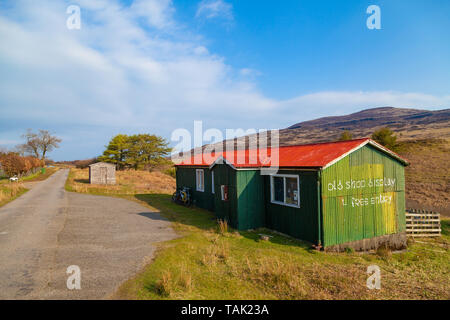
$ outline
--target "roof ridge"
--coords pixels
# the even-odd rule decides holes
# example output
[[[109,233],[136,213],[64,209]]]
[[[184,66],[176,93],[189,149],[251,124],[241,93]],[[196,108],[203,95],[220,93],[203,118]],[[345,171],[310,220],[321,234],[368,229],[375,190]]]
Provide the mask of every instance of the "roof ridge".
[[[338,141],[318,142],[314,143],[300,144],[289,145],[279,146],[278,148],[290,147],[303,146],[319,145],[324,144],[328,144],[343,143],[354,142],[358,141],[362,141],[371,140],[370,138],[357,138],[359,139],[355,139]]]
[[[304,146],[319,145],[328,144],[349,143],[349,142],[364,141],[370,140],[372,139],[365,137],[367,138],[361,138],[348,140],[338,141],[319,142],[313,143],[300,144],[288,145],[278,146],[277,148],[297,147]],[[233,148],[233,149],[228,151],[235,152],[233,151],[253,150],[258,150],[261,148],[253,149],[247,148],[241,149],[237,149]],[[227,152],[226,148],[221,152]],[[197,155],[203,153],[203,149],[201,153],[197,153]],[[268,149],[273,147],[268,147],[264,149]],[[214,152],[218,152],[215,150],[214,148]]]

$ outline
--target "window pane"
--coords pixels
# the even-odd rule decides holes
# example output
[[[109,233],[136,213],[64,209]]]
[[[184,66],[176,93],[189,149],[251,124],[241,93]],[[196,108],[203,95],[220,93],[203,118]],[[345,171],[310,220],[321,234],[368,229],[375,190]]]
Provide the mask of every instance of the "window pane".
[[[298,189],[297,178],[286,178],[286,203],[288,204],[292,204],[297,205],[298,203],[299,191]]]
[[[202,191],[204,188],[204,172],[202,171],[200,171],[200,178],[201,176],[200,181],[200,187]]]
[[[284,181],[282,177],[273,177],[274,198],[273,200],[279,202],[284,202]]]
[[[203,170],[197,170],[196,173],[196,181],[197,191],[203,191],[204,189],[204,174]]]

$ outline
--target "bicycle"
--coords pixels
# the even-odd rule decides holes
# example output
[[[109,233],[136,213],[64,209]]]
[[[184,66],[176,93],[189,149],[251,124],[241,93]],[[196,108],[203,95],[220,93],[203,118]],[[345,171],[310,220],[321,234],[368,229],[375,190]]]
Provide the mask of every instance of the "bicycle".
[[[179,188],[173,193],[172,197],[172,201],[175,203],[181,204],[188,207],[192,205],[191,189],[187,187],[180,187],[182,188]]]

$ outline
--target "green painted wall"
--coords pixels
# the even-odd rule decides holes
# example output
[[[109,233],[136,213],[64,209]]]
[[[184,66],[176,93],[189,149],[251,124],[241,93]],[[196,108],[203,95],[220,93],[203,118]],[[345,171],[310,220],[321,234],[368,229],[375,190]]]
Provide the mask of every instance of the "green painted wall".
[[[328,246],[353,241],[405,231],[405,190],[404,167],[401,163],[372,147],[367,145],[322,171],[322,198],[323,238],[324,246]]]
[[[205,192],[195,191],[195,168],[177,167],[177,187],[186,186],[191,187],[195,204],[199,207],[214,211],[218,218],[227,220],[231,227],[241,230],[265,227],[302,239],[315,243],[320,240],[324,246],[328,246],[387,234],[391,234],[405,231],[405,185],[403,164],[368,145],[344,158],[321,172],[321,179],[318,171],[280,170],[279,174],[291,174],[299,176],[300,188],[300,208],[271,203],[270,184],[270,176],[261,176],[259,170],[236,170],[225,164],[215,165],[213,169],[214,174],[215,194],[212,193],[211,178],[211,171],[205,167]],[[221,185],[227,185],[229,190],[229,201],[222,201],[220,189]]]
[[[271,203],[270,184],[270,176],[263,176],[264,182],[266,212],[265,213],[265,223],[268,228],[293,236],[293,237],[309,241],[313,243],[317,243],[318,237],[318,207],[318,179],[316,171],[280,170],[278,174],[290,174],[299,175],[300,191],[300,208],[290,207]]]
[[[238,229],[242,230],[258,228],[265,226],[265,207],[264,184],[264,176],[261,175],[259,170],[243,170],[241,171],[237,171],[237,201],[238,223]]]
[[[224,164],[216,164],[212,170],[214,173],[215,190],[214,199],[215,213],[217,218],[221,219],[226,220],[230,226],[234,228],[239,229],[239,222],[237,212],[236,173],[236,171],[228,165]],[[228,191],[229,197],[228,201],[223,201],[221,198],[221,185],[225,185],[228,186]]]
[[[204,181],[205,185],[204,192],[196,191],[196,169],[199,168],[177,167],[176,172],[176,180],[177,188],[184,187],[190,187],[192,191],[192,195],[195,205],[201,208],[209,210],[214,211],[214,196],[212,193],[212,186],[211,173],[208,167],[202,168],[204,171]]]

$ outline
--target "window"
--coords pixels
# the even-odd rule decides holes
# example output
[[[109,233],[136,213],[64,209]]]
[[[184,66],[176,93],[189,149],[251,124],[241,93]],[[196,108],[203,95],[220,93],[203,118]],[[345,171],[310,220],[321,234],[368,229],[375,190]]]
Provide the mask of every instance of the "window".
[[[271,178],[271,202],[273,203],[296,207],[300,207],[300,196],[299,179],[298,175],[272,175]]]
[[[221,200],[224,201],[228,201],[228,186],[224,185],[221,185]]]
[[[203,192],[204,190],[204,170],[202,169],[197,169],[196,172],[196,190],[199,191]]]
[[[212,189],[212,194],[216,193],[215,192],[214,179],[214,171],[211,171],[211,181],[212,185],[211,183],[212,187],[211,187]]]

